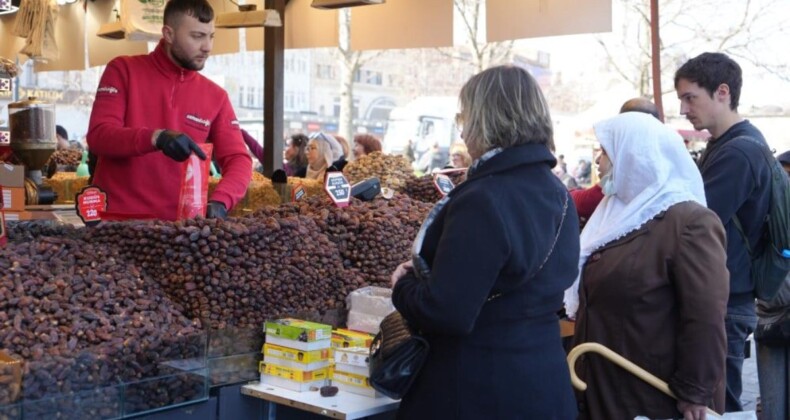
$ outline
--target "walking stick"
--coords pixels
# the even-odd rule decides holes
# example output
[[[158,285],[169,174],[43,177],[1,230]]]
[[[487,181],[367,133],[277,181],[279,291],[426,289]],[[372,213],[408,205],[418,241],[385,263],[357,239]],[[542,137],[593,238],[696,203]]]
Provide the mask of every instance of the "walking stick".
[[[581,344],[572,349],[567,356],[567,361],[570,369],[572,385],[579,391],[585,391],[588,385],[578,377],[575,371],[575,364],[578,357],[587,352],[592,352],[597,353],[656,388],[665,394],[677,400],[677,398],[670,389],[667,383],[660,379],[608,348],[598,343],[591,342]],[[707,408],[707,414],[716,418],[723,418],[710,408]]]

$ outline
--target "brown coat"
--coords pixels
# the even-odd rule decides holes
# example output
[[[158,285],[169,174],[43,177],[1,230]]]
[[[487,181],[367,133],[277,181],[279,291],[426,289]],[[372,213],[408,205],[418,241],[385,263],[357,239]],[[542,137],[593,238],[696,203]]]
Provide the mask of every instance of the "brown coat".
[[[639,229],[602,247],[591,254],[584,267],[574,343],[599,342],[665,381],[679,398],[693,403],[707,405],[722,413],[724,405],[726,345],[724,322],[728,293],[728,272],[726,267],[725,232],[716,214],[696,203],[686,202],[672,206]],[[631,419],[638,415],[654,418],[682,417],[676,408],[676,401],[608,361],[596,355],[584,355],[576,366],[578,374],[588,385],[587,391],[579,394],[581,418],[614,420]]]

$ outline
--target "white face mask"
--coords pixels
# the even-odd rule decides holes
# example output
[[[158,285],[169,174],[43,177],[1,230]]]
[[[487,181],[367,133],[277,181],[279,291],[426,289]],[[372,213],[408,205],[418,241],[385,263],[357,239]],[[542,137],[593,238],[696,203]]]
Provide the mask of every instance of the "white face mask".
[[[605,196],[610,196],[615,194],[615,188],[612,176],[610,172],[603,176],[600,181],[602,192]]]

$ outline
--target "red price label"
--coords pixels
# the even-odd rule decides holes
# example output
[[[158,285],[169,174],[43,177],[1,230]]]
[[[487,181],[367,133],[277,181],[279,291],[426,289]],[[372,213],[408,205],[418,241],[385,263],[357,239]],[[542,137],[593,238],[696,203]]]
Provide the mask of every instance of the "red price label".
[[[2,194],[0,194],[0,247],[4,247],[7,243],[7,236],[5,226],[5,217],[3,207],[4,207]]]
[[[93,226],[98,224],[101,220],[100,214],[106,212],[107,206],[107,200],[106,193],[97,187],[91,186],[86,186],[81,192],[76,195],[76,201],[75,205],[78,215],[87,226]]]
[[[350,197],[351,185],[345,177],[342,172],[329,172],[326,174],[325,189],[328,194],[337,207],[345,207],[349,205]]]
[[[297,202],[295,201],[300,201],[306,194],[306,192],[302,184],[298,184],[295,188],[292,189],[292,201]]]

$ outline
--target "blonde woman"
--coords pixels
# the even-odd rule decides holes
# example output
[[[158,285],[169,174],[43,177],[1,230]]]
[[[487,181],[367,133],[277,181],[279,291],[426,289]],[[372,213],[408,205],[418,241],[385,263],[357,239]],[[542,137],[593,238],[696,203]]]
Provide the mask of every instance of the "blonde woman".
[[[305,178],[323,181],[327,169],[332,165],[333,159],[333,151],[330,143],[322,133],[318,133],[309,140],[307,147],[307,163]]]
[[[393,303],[404,318],[424,334],[431,348],[423,368],[401,402],[398,419],[576,419],[577,410],[560,336],[557,312],[561,307],[563,291],[572,284],[577,274],[576,263],[579,249],[578,220],[567,190],[550,170],[557,163],[553,155],[553,131],[549,110],[538,84],[524,69],[513,66],[492,67],[472,77],[461,90],[459,122],[463,123],[462,136],[474,161],[468,172],[468,178],[434,206],[413,243],[414,259],[399,266],[393,275]]]

